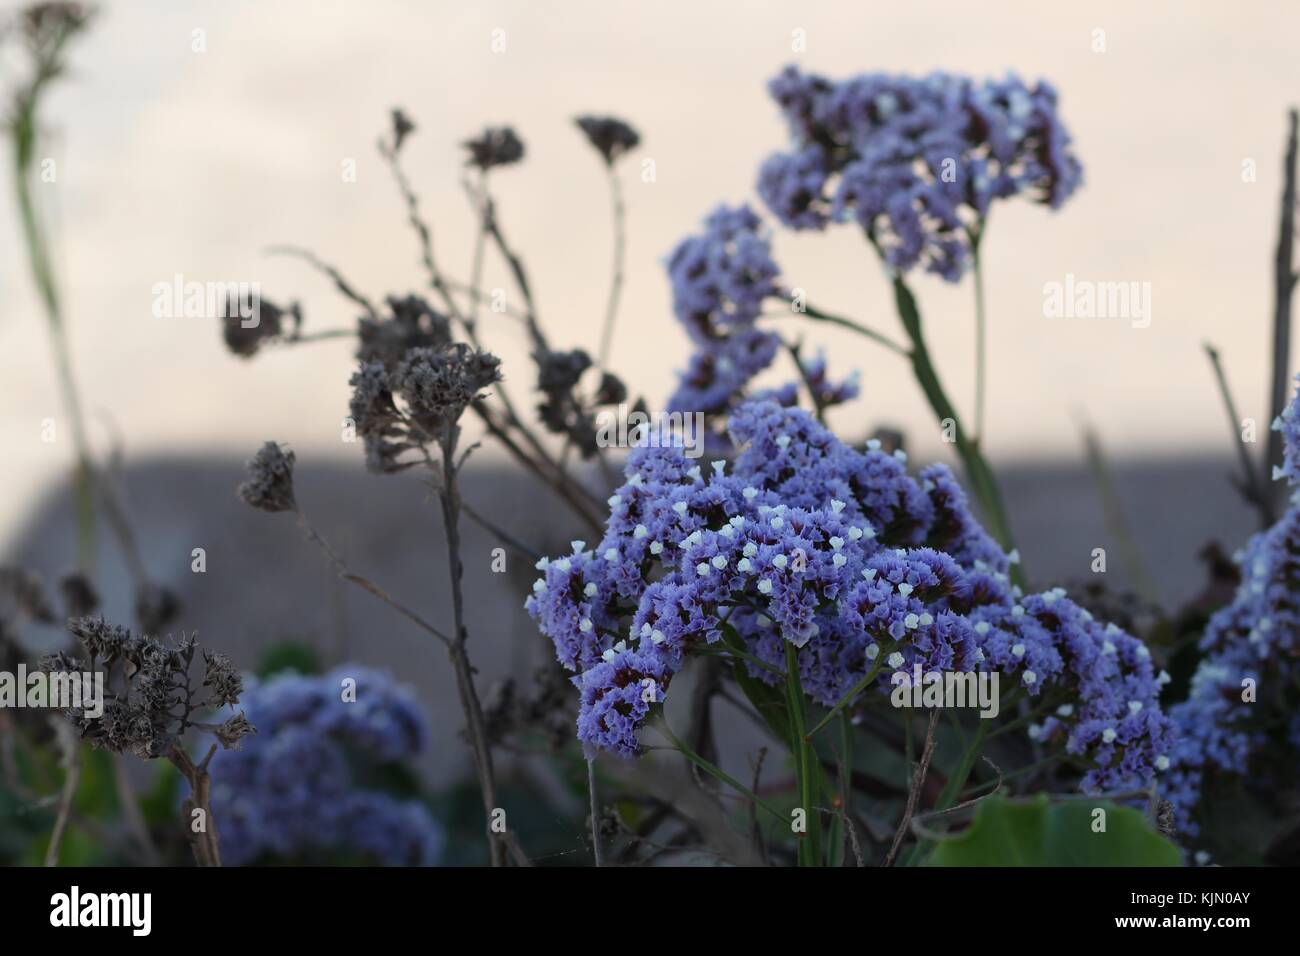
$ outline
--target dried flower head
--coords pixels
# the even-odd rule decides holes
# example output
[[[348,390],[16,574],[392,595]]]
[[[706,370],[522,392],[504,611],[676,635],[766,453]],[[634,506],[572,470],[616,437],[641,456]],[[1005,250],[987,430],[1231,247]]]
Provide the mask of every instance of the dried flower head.
[[[45,591],[43,583],[36,574],[18,566],[0,567],[0,595],[11,601],[21,615],[27,619],[44,623],[53,623],[57,617]]]
[[[424,348],[413,350],[390,377],[392,390],[399,394],[418,418],[440,421],[455,421],[469,404],[478,398],[483,389],[500,380],[500,361],[496,356],[461,343],[439,350]]]
[[[90,616],[99,608],[100,600],[88,577],[80,572],[73,572],[63,577],[58,584],[64,603],[67,616],[73,618]]]
[[[219,725],[202,723],[195,719],[203,712],[238,703],[243,681],[225,656],[204,652],[205,674],[203,685],[212,688],[206,696],[194,685],[189,671],[199,646],[195,638],[184,636],[170,645],[148,636],[139,636],[102,618],[80,618],[69,621],[69,632],[78,639],[89,660],[84,661],[61,653],[45,658],[40,665],[47,672],[98,670],[104,673],[103,715],[90,716],[78,705],[65,713],[83,739],[97,747],[149,759],[165,756],[191,727],[216,733]],[[252,732],[252,728],[223,725],[227,738]]]
[[[401,362],[408,352],[416,348],[441,348],[452,343],[449,318],[435,310],[422,297],[410,295],[403,298],[391,296],[386,301],[392,316],[377,320],[364,317],[359,324],[359,346],[357,357],[363,363],[378,362],[391,369]]]
[[[253,507],[270,512],[291,511],[296,510],[293,485],[293,467],[296,455],[291,451],[286,452],[275,442],[267,441],[247,465],[249,479],[238,487],[237,493],[241,500]]]
[[[640,143],[640,136],[628,123],[614,117],[589,116],[581,116],[574,122],[583,131],[592,145],[601,155],[607,164],[611,165],[625,153],[635,148]]]
[[[180,611],[180,603],[175,593],[164,586],[153,582],[145,582],[137,587],[135,595],[135,611],[137,623],[145,633],[161,633],[175,620]]]
[[[492,167],[508,165],[518,162],[523,158],[525,151],[524,144],[510,127],[486,128],[478,138],[465,141],[463,145],[470,151],[470,157],[466,164],[474,166],[485,172]]]
[[[391,113],[393,136],[393,147],[394,151],[400,150],[407,136],[416,130],[415,125],[400,108],[394,108]]]
[[[233,354],[246,358],[254,356],[263,345],[284,335],[288,326],[291,333],[296,334],[301,325],[302,318],[300,305],[292,302],[286,310],[258,296],[246,297],[236,294],[228,297],[222,310],[223,339],[227,347]]]

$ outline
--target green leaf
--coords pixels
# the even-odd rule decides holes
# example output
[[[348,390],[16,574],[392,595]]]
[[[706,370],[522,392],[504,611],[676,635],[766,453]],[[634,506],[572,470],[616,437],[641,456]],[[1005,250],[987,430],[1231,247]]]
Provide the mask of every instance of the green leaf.
[[[1075,800],[1051,804],[1045,794],[1031,800],[1015,801],[996,796],[981,803],[971,826],[957,836],[941,841],[924,865],[935,866],[1182,866],[1181,854],[1175,846],[1150,828],[1141,812],[1106,802]],[[1095,810],[1105,809],[1105,832],[1095,832]]]

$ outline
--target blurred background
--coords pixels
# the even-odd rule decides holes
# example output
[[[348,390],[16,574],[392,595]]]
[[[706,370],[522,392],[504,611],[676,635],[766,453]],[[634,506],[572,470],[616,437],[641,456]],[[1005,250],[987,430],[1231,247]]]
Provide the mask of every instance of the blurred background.
[[[1001,476],[1026,563],[1035,580],[1067,583],[1088,577],[1092,548],[1121,545],[1084,452],[1081,422],[1102,436],[1115,492],[1149,582],[1112,555],[1109,583],[1175,605],[1204,583],[1196,553],[1211,539],[1235,550],[1256,524],[1225,476],[1236,466],[1227,419],[1202,343],[1220,347],[1240,410],[1266,436],[1272,273],[1286,109],[1300,98],[1296,4],[1089,3],[1087,11],[1043,4],[759,2],[716,4],[289,2],[175,2],[106,4],[43,108],[46,154],[58,177],[43,185],[76,370],[97,450],[121,447],[123,492],[151,574],[182,598],[182,620],[251,668],[266,645],[289,638],[313,644],[328,663],[357,659],[409,675],[435,718],[427,772],[449,775],[466,765],[449,668],[418,630],[338,582],[286,517],[255,514],[234,499],[245,458],[271,438],[298,452],[298,499],[349,563],[437,620],[447,597],[436,503],[416,480],[366,474],[359,446],[339,441],[353,359],[348,340],[267,352],[250,363],[229,354],[212,319],[154,317],[154,284],[174,281],[257,282],[268,299],[302,303],[307,331],[351,325],[357,310],[303,263],[265,254],[279,242],[309,247],[372,297],[420,291],[425,283],[400,197],[374,146],[399,105],[417,125],[403,156],[447,273],[468,279],[476,222],[462,189],[463,141],[487,125],[512,124],[528,147],[525,162],[493,174],[500,221],[528,265],[542,319],[556,347],[594,347],[608,291],[611,229],[604,170],[572,121],[577,113],[612,113],[634,124],[643,143],[623,169],[628,220],[627,276],[611,364],[656,409],[688,357],[687,337],[673,320],[663,258],[717,202],[753,201],[757,164],[784,143],[784,127],[764,85],[787,62],[835,76],[864,71],[1006,73],[1052,81],[1085,171],[1085,186],[1058,214],[1026,202],[1001,204],[983,244],[990,321],[987,453]],[[11,195],[0,191],[0,475],[0,556],[55,576],[71,567],[74,532],[67,488],[74,453],[68,441],[42,442],[42,421],[63,415]],[[831,426],[850,438],[884,425],[902,430],[915,461],[952,460],[906,364],[850,335],[817,328],[807,339],[828,349],[832,373],[861,369],[862,397],[832,413]],[[895,332],[888,281],[852,229],[819,235],[777,234],[774,251],[787,279],[819,306]],[[520,610],[532,569],[490,573],[492,540],[473,528],[466,549],[471,624],[484,681],[529,673],[550,655]],[[559,507],[488,446],[473,460],[467,498],[541,552],[572,536]],[[916,279],[932,349],[955,401],[969,414],[973,392],[973,287]],[[1083,280],[1151,283],[1152,321],[1044,319],[1043,286],[1070,275]],[[525,343],[511,322],[484,331],[505,364],[506,386],[523,408],[535,403]],[[99,573],[109,615],[130,616],[128,582],[110,542],[102,541]],[[503,269],[490,262],[486,285],[514,292]],[[190,572],[194,547],[207,549],[207,573]],[[639,176],[642,160],[654,160],[654,181]]]

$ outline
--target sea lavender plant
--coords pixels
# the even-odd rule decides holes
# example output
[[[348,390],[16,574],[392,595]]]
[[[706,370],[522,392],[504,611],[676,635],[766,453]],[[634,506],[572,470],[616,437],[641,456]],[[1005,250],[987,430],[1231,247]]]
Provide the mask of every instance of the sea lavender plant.
[[[1203,655],[1191,679],[1188,697],[1169,710],[1179,735],[1166,791],[1176,808],[1179,833],[1193,841],[1201,832],[1196,813],[1208,778],[1246,775],[1258,753],[1271,743],[1292,754],[1300,742],[1292,718],[1297,704],[1294,684],[1300,655],[1300,617],[1293,599],[1300,576],[1300,442],[1300,397],[1297,393],[1272,426],[1282,437],[1284,457],[1273,478],[1286,481],[1292,492],[1290,507],[1273,526],[1253,536],[1235,557],[1241,568],[1241,583],[1231,603],[1214,613],[1198,646]]]
[[[363,787],[358,770],[406,761],[421,752],[427,744],[427,719],[413,693],[382,672],[348,663],[322,676],[280,674],[265,681],[249,680],[240,703],[259,733],[238,750],[219,754],[212,763],[218,774],[212,793],[213,808],[222,821],[224,858],[228,865],[245,865],[268,859],[301,861],[323,855],[393,866],[437,864],[446,838],[424,804]]]
[[[1032,736],[1078,758],[1088,767],[1081,784],[1089,792],[1148,781],[1169,758],[1169,726],[1158,705],[1159,683],[1144,644],[1113,626],[1099,624],[1058,589],[1026,596],[1007,578],[1011,560],[977,523],[949,470],[938,464],[910,477],[902,453],[887,455],[874,443],[863,453],[844,445],[805,412],[758,401],[742,406],[730,416],[731,437],[743,450],[733,462],[715,461],[707,472],[674,447],[636,447],[628,459],[624,483],[614,495],[604,537],[593,549],[575,541],[571,554],[538,562],[542,573],[525,605],[580,689],[578,736],[585,745],[631,757],[643,752],[637,732],[655,710],[688,657],[708,653],[733,654],[754,678],[776,686],[790,681],[813,701],[834,712],[867,708],[889,685],[889,672],[996,670],[1010,677],[1044,713]]]

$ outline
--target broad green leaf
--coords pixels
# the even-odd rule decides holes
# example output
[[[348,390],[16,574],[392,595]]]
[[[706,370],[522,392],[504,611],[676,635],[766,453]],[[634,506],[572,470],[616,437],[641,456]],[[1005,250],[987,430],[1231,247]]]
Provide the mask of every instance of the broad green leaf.
[[[941,841],[927,860],[928,866],[1181,866],[1181,854],[1175,846],[1150,828],[1141,812],[1106,802],[1075,800],[1052,804],[1044,794],[1032,800],[1018,801],[996,796],[981,803],[970,827],[955,837]],[[1105,810],[1105,832],[1096,832],[1096,809]]]

